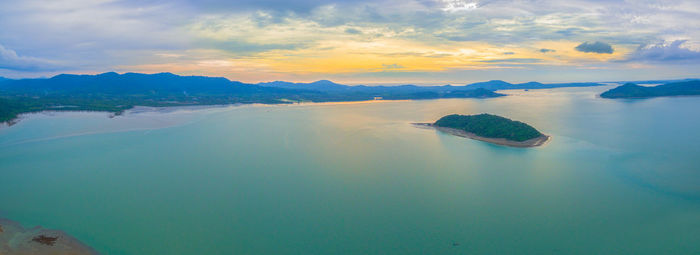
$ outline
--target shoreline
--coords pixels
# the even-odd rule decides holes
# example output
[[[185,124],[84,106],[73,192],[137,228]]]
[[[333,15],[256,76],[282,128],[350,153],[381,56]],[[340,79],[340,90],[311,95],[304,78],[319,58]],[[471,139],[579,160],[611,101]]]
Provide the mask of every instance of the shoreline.
[[[280,103],[276,104],[264,103],[244,103],[218,104],[184,105],[162,106],[145,106],[137,105],[119,112],[99,110],[67,110],[53,109],[20,113],[17,117],[6,121],[0,121],[0,129],[12,127],[25,119],[37,114],[84,113],[105,113],[108,118],[115,118],[126,114],[130,114],[148,112],[159,112],[163,113],[172,112],[180,110],[193,110],[219,108],[238,107],[253,107],[298,106],[334,105],[353,104],[379,103],[400,102],[410,101],[414,99],[397,99],[395,100],[372,100],[350,101],[309,102]],[[433,99],[424,99],[428,101]]]
[[[143,106],[137,105],[131,108],[125,110],[119,113],[108,111],[74,110],[46,110],[22,113],[12,120],[0,122],[0,131],[6,129],[10,128],[26,119],[32,118],[38,115],[53,115],[77,113],[87,113],[102,114],[111,119],[133,114],[152,113],[170,113],[180,111],[190,111],[214,109],[236,108],[249,107],[292,107],[315,106],[328,106],[337,105],[360,104],[386,103],[399,102],[406,102],[412,100],[375,100],[353,101],[310,102],[283,103],[277,104],[253,103],[216,104],[208,105],[165,106]]]
[[[99,254],[98,252],[74,237],[60,230],[48,229],[38,226],[29,228],[23,226],[19,223],[5,218],[0,218],[0,254],[57,254],[88,255]]]
[[[460,137],[469,138],[475,140],[486,142],[493,144],[511,147],[522,148],[527,148],[541,146],[547,143],[551,138],[550,136],[544,135],[538,137],[523,141],[515,141],[509,140],[502,138],[492,138],[482,137],[462,130],[451,128],[442,127],[434,126],[433,123],[411,123],[415,126],[422,128],[429,128],[437,130],[441,132],[449,134]]]

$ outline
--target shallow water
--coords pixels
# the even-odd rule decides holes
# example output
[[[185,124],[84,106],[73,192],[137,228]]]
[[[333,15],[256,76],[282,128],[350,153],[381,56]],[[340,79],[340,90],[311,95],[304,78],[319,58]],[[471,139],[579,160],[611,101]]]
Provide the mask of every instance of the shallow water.
[[[0,129],[0,215],[23,223],[64,230],[105,254],[520,254],[700,254],[700,145],[700,97],[659,98],[646,100],[608,100],[595,97],[607,88],[570,88],[550,90],[508,91],[511,96],[492,99],[462,99],[269,106],[246,106],[166,110],[137,110],[112,119],[103,113],[43,113],[27,116],[18,124]],[[413,127],[411,122],[428,122],[450,113],[472,114],[484,112],[497,114],[528,123],[553,138],[546,146],[528,149],[504,147]]]

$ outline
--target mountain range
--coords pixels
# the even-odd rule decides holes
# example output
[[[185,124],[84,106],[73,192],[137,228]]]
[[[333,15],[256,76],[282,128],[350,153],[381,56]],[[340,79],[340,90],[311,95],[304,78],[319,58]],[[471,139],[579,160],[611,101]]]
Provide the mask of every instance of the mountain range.
[[[691,80],[687,81],[677,82],[654,86],[642,86],[632,83],[628,83],[604,92],[600,96],[603,98],[646,98],[668,96],[681,96],[700,95],[700,80]]]
[[[63,74],[48,78],[38,79],[0,80],[0,122],[10,121],[23,113],[50,110],[63,111],[67,110],[102,111],[113,112],[118,114],[137,105],[144,106],[163,106],[204,105],[247,103],[281,104],[286,103],[305,102],[354,101],[381,99],[425,99],[448,98],[487,98],[505,95],[481,88],[473,89],[459,86],[450,90],[413,86],[383,87],[353,86],[341,85],[326,80],[307,84],[297,84],[280,82],[255,84],[248,84],[217,77],[193,76],[182,76],[169,73],[146,74],[134,73],[120,74],[113,72],[94,75],[83,75]]]
[[[267,92],[272,91],[264,88],[274,88],[292,90],[299,90],[323,92],[333,92],[400,93],[433,92],[445,92],[457,90],[470,90],[480,88],[494,91],[498,90],[521,89],[542,89],[566,87],[577,87],[600,86],[605,84],[588,82],[584,83],[555,83],[545,84],[537,82],[518,83],[514,84],[499,80],[484,81],[461,86],[448,85],[440,86],[424,86],[410,85],[388,86],[343,85],[327,80],[321,80],[309,83],[298,83],[283,81],[263,82],[255,84],[249,84],[230,80],[220,77],[192,76],[182,76],[169,73],[146,74],[134,73],[119,74],[114,72],[109,72],[96,75],[83,75],[61,74],[47,79],[43,78],[35,79],[21,79],[17,80],[0,77],[0,83],[11,83],[16,89],[23,85],[33,89],[40,88],[55,92],[63,91],[67,93],[92,90],[104,92],[135,92],[140,90],[158,88],[159,90],[186,91],[194,92],[204,89],[208,91],[248,92],[252,91]]]
[[[326,80],[322,80],[310,83],[294,83],[282,81],[260,83],[256,84],[265,87],[285,88],[290,89],[294,88],[329,92],[334,91],[360,91],[374,93],[380,93],[389,91],[414,92],[434,91],[435,92],[441,91],[464,90],[468,90],[481,88],[494,91],[499,90],[522,89],[544,89],[566,87],[578,87],[601,86],[605,84],[595,83],[557,83],[545,84],[537,82],[531,82],[515,84],[506,82],[501,80],[494,80],[483,82],[479,82],[461,86],[446,85],[442,86],[424,86],[410,85],[388,86],[365,86],[363,85],[351,86],[339,84]]]
[[[67,110],[106,111],[118,114],[135,106],[163,106],[204,105],[247,103],[281,104],[299,102],[315,102],[412,99],[465,98],[488,98],[506,96],[495,91],[513,89],[546,89],[551,88],[601,86],[605,84],[597,83],[558,83],[546,84],[535,82],[514,84],[499,80],[474,83],[462,86],[445,85],[441,86],[420,86],[414,85],[384,86],[344,85],[325,80],[308,83],[296,83],[279,81],[249,84],[218,77],[194,76],[182,76],[169,73],[148,74],[107,72],[95,75],[62,74],[49,78],[27,79],[12,79],[0,78],[0,122],[10,121],[23,113],[50,110],[63,111]],[[681,90],[696,86],[697,81],[692,81],[690,85],[678,89],[675,85],[656,88],[649,88],[636,85],[626,85],[600,95],[606,97],[623,97],[620,95],[631,95],[635,97],[645,97],[657,95],[676,95]]]

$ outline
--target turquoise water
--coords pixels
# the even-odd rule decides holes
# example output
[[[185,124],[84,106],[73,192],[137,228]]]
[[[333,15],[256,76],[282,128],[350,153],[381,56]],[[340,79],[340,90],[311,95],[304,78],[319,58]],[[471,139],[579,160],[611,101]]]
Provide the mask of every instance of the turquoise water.
[[[700,97],[661,98],[646,100],[608,100],[595,97],[607,88],[574,88],[536,91],[510,91],[511,96],[493,99],[458,99],[369,103],[221,107],[196,109],[140,110],[113,119],[102,113],[42,113],[29,116],[15,126],[0,128],[0,215],[30,226],[37,225],[64,230],[105,254],[595,254],[700,254]],[[485,112],[527,122],[554,138],[544,147],[525,149],[503,147],[413,127],[410,122],[428,122],[450,113],[475,114]]]

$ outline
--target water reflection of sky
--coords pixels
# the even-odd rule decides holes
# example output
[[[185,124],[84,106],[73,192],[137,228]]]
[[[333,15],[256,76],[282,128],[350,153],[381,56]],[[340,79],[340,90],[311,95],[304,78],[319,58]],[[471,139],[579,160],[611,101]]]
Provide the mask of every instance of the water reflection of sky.
[[[111,119],[107,113],[83,112],[48,112],[25,115],[16,126],[0,128],[0,146],[4,146],[91,134],[122,132],[141,132],[189,124],[211,118],[223,118],[229,115],[253,113],[260,118],[281,114],[288,116],[288,122],[313,131],[309,136],[326,137],[332,141],[323,144],[327,151],[343,151],[347,154],[370,158],[382,147],[367,147],[364,138],[371,137],[378,145],[390,140],[394,143],[401,143],[401,136],[422,134],[427,131],[413,128],[409,123],[433,121],[444,115],[456,113],[463,114],[492,113],[525,122],[552,136],[551,143],[541,148],[529,149],[535,151],[555,151],[575,148],[595,151],[608,155],[597,160],[616,161],[624,171],[617,173],[633,182],[657,184],[663,186],[674,186],[674,192],[688,194],[700,194],[700,189],[695,181],[700,179],[700,174],[695,171],[699,163],[695,156],[700,154],[700,136],[693,134],[700,125],[700,113],[696,111],[699,101],[697,97],[647,99],[643,100],[611,100],[599,98],[599,94],[614,85],[597,87],[499,91],[509,96],[489,99],[455,99],[400,101],[379,101],[293,104],[289,105],[258,105],[162,108],[137,107]],[[448,149],[441,145],[447,136],[436,134],[440,139],[423,139],[419,146],[430,146],[435,154],[445,154]],[[527,150],[506,148],[483,143],[483,149],[527,154]],[[286,147],[298,134],[284,130]],[[532,161],[534,169],[544,169],[548,165],[543,161]],[[417,146],[409,143],[401,146]],[[333,162],[333,156],[327,155]]]

